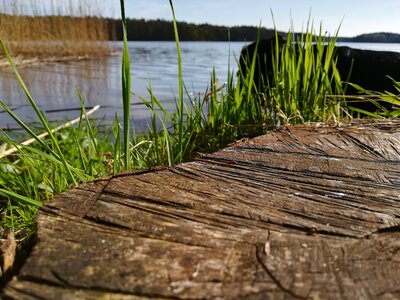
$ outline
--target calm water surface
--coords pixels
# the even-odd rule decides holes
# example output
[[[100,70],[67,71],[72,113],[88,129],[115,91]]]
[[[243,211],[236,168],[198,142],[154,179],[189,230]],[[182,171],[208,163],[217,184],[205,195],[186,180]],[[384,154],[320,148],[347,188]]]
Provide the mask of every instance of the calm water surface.
[[[35,100],[49,119],[70,119],[79,116],[79,110],[74,110],[80,106],[76,90],[79,89],[81,94],[86,100],[86,106],[90,107],[99,104],[103,106],[94,116],[110,121],[114,120],[115,114],[121,114],[122,110],[121,89],[121,54],[97,59],[56,63],[49,63],[40,65],[21,67],[19,69]],[[132,111],[135,121],[143,125],[148,119],[149,113],[138,97],[149,99],[148,88],[150,84],[156,97],[166,105],[172,104],[178,92],[177,65],[175,42],[129,42],[129,49],[131,61],[132,87]],[[236,42],[229,43],[221,42],[181,42],[181,50],[185,85],[193,97],[205,92],[210,83],[211,76],[214,66],[221,84],[227,80],[228,64],[229,58],[232,68],[237,69],[235,56],[239,55],[244,43]],[[32,112],[23,93],[11,72],[0,70],[0,99],[12,108],[18,116],[29,122],[34,120]],[[0,128],[15,127],[15,123],[0,109]],[[121,43],[116,42],[112,46],[120,51],[122,47]]]
[[[76,90],[80,90],[81,94],[86,100],[86,106],[91,107],[98,104],[102,105],[102,109],[96,112],[93,116],[108,122],[112,122],[116,114],[122,114],[121,85],[121,55],[115,55],[97,59],[46,64],[22,67],[19,69],[38,105],[43,109],[50,120],[58,120],[71,119],[79,116],[79,102]],[[175,42],[129,42],[129,48],[131,60],[132,88],[133,97],[132,102],[132,113],[137,126],[144,128],[149,116],[149,112],[140,101],[139,97],[149,98],[148,88],[150,84],[156,97],[162,102],[167,105],[173,104],[174,98],[177,94],[177,63]],[[228,61],[232,70],[237,71],[236,60],[239,56],[241,48],[246,44],[241,42],[181,42],[181,48],[185,83],[192,96],[198,96],[205,92],[209,85],[212,72],[215,67],[220,86],[227,80]],[[24,95],[11,72],[0,70],[0,99],[12,108],[18,116],[29,123],[35,119]],[[392,51],[400,52],[400,44],[340,43],[354,48]],[[0,109],[0,128],[12,128],[16,127],[15,123]],[[123,44],[116,42],[112,44],[117,50],[121,50]]]

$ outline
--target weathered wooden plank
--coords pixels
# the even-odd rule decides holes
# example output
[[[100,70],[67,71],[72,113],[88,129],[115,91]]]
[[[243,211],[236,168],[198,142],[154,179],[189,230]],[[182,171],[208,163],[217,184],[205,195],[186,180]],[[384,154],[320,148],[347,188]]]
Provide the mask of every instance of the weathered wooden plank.
[[[293,299],[395,299],[400,297],[400,126],[398,121],[344,124],[340,127],[321,125],[284,127],[260,137],[242,141],[218,152],[175,167],[123,174],[86,184],[56,197],[43,208],[38,220],[37,243],[22,270],[5,288],[4,296],[16,299],[82,299],[136,299],[145,298],[176,299]]]

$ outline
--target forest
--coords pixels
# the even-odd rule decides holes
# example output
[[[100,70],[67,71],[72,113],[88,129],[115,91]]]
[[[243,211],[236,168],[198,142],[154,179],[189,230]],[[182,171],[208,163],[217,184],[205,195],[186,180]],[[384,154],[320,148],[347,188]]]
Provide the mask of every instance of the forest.
[[[232,27],[222,26],[216,26],[208,24],[195,24],[183,22],[178,22],[177,25],[179,29],[179,37],[181,41],[252,41],[256,39],[258,34],[259,28],[252,26],[236,26]],[[127,24],[128,40],[133,40],[149,41],[153,40],[160,41],[174,41],[174,36],[172,23],[171,21],[161,20],[127,19]],[[273,29],[260,28],[260,37],[265,38],[271,37],[274,33]],[[118,20],[113,20],[117,29],[117,39],[120,40],[122,39],[121,31],[122,33],[121,22]]]
[[[263,27],[259,28],[255,26],[235,26],[231,27],[225,26],[219,26],[208,24],[196,24],[184,22],[176,22],[179,29],[179,37],[181,41],[252,41],[256,40],[259,32],[261,38],[270,38],[274,33],[274,29],[270,29]],[[128,40],[135,41],[174,41],[172,21],[163,20],[127,19]],[[339,37],[338,42],[358,42],[381,43],[400,43],[400,34],[384,32],[362,34],[354,37]],[[110,28],[117,29],[117,40],[122,40],[122,30],[120,20],[108,20]],[[279,34],[287,35],[283,31]]]
[[[343,38],[343,37],[338,39],[339,42],[357,42],[378,43],[400,43],[400,34],[385,32],[378,32],[376,33],[372,33],[364,34],[349,38]]]

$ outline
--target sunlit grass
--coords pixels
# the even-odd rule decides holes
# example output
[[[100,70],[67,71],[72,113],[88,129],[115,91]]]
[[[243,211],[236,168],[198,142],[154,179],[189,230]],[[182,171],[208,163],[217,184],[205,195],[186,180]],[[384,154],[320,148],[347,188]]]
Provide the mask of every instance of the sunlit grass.
[[[366,116],[374,118],[398,118],[400,115],[400,83],[392,78],[394,89],[398,92],[397,94],[388,91],[384,92],[379,92],[368,90],[358,85],[350,83],[350,85],[358,91],[359,95],[354,96],[348,98],[349,109],[354,115],[359,116]],[[369,102],[375,105],[376,109],[374,112],[368,111],[352,106],[353,102]]]
[[[68,171],[54,151],[53,142],[49,138],[43,139],[44,146],[38,143],[33,145],[25,146],[9,137],[5,132],[1,132],[0,144],[5,144],[18,148],[17,152],[0,159],[0,201],[10,201],[14,207],[13,216],[9,215],[10,211],[3,211],[3,222],[12,217],[20,220],[33,219],[26,216],[29,211],[35,213],[40,206],[55,195],[65,191],[79,182],[89,180],[112,173],[113,169],[112,153],[113,149],[113,138],[98,132],[96,127],[92,128],[83,116],[80,123],[77,127],[65,128],[54,134],[55,142],[63,152],[63,157],[68,163],[68,167],[73,176],[71,178]],[[21,223],[15,220],[16,225]],[[25,224],[24,220],[21,225]]]
[[[125,1],[121,0],[121,14],[123,33],[123,45],[122,68],[122,89],[123,111],[123,130],[124,136],[123,137],[124,144],[124,155],[125,169],[130,169],[131,167],[130,144],[131,146],[130,135],[130,126],[131,116],[130,112],[131,86],[131,82],[130,61],[127,43],[126,20],[125,13],[124,2]]]
[[[318,121],[322,122],[338,120],[347,114],[344,110],[345,104],[345,85],[336,67],[337,59],[335,49],[337,33],[332,37],[323,34],[322,26],[316,34],[310,20],[305,30],[300,36],[291,29],[286,36],[286,42],[281,46],[276,30],[275,43],[271,48],[272,57],[259,57],[251,53],[245,61],[246,71],[241,73],[241,79],[248,88],[251,94],[258,98],[262,102],[270,120],[279,124],[291,124]],[[270,66],[272,76],[262,76],[257,84],[253,79],[256,64],[265,64]],[[260,45],[256,44],[255,54]]]

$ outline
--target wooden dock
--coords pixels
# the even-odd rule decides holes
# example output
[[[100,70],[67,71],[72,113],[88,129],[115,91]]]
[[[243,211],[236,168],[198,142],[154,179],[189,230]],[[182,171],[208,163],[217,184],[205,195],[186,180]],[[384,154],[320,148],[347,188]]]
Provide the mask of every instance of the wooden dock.
[[[122,174],[89,183],[55,197],[52,202],[44,206],[38,220],[37,242],[25,265],[3,291],[5,298],[18,299],[321,299],[400,299],[400,121],[377,120],[335,125],[306,125],[280,128],[260,137],[241,141],[218,152],[178,166]]]

